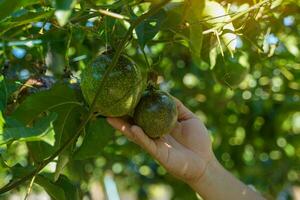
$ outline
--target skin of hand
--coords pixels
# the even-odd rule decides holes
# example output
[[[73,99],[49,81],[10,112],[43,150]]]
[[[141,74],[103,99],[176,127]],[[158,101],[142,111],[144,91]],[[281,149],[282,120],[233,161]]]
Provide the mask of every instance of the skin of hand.
[[[127,138],[140,146],[155,158],[169,173],[185,182],[205,199],[214,200],[222,200],[226,199],[239,200],[263,200],[264,198],[258,193],[248,187],[237,179],[220,164],[214,155],[212,148],[212,144],[206,128],[204,124],[188,109],[178,100],[174,98],[176,102],[178,111],[178,120],[175,128],[168,134],[158,139],[152,139],[147,136],[140,127],[131,124],[126,120],[122,118],[108,118],[107,121],[115,128],[122,132]]]
[[[174,129],[168,134],[158,139],[152,139],[147,136],[140,127],[130,124],[122,118],[107,118],[108,122],[115,128],[119,130],[131,140],[143,148],[149,153],[174,176],[190,184],[199,180],[205,171],[207,164],[214,158],[211,143],[211,141],[206,128],[202,122],[178,100],[174,99],[177,105],[178,115],[178,121]]]

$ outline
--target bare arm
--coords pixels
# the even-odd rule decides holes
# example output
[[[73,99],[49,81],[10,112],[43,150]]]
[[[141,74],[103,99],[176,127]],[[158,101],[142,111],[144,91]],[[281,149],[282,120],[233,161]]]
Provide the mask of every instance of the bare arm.
[[[108,122],[115,128],[119,130],[131,140],[143,148],[149,153],[168,170],[168,172],[185,182],[204,198],[210,200],[215,200],[234,199],[245,200],[264,199],[261,195],[245,185],[224,169],[215,157],[213,153],[210,139],[206,128],[202,122],[178,100],[176,99],[177,106],[179,114],[177,125],[171,133],[164,136],[162,138],[153,140],[146,135],[140,127],[130,124],[121,118],[108,118]]]

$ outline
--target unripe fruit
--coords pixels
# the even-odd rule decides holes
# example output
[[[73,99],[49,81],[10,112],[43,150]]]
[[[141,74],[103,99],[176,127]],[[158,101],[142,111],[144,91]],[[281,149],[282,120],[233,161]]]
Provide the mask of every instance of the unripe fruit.
[[[91,64],[85,68],[82,74],[81,88],[84,96],[88,104],[91,105],[99,87],[99,85],[102,81],[102,88],[96,101],[95,107],[95,111],[104,116],[115,117],[123,116],[129,114],[134,108],[138,102],[140,98],[143,88],[143,80],[140,69],[133,61],[128,58],[124,56],[120,56],[117,64],[107,75],[105,81],[103,81],[105,72],[112,61],[113,55],[106,53],[108,54],[103,54],[94,59]]]
[[[143,129],[143,130],[149,137],[154,138],[158,138],[166,134],[170,133],[173,128],[175,127],[177,120],[178,115],[177,110],[176,104],[172,97],[168,93],[151,88],[151,89],[146,90],[136,108],[134,114],[134,122]]]
[[[248,74],[249,69],[249,65],[246,54],[237,53],[233,56],[235,57],[228,56],[224,57],[220,56],[217,59],[216,66],[214,66],[213,71],[214,76],[217,81],[223,85],[227,86],[231,88],[235,88],[238,87],[241,82],[245,79],[247,74]]]

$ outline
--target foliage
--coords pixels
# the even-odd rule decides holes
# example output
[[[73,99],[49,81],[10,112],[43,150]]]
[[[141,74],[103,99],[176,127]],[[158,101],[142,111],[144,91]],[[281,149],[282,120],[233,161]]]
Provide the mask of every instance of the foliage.
[[[126,54],[140,66],[145,76],[151,71],[158,75],[156,78],[162,90],[168,91],[181,100],[206,123],[213,140],[214,151],[221,163],[243,181],[254,186],[268,197],[273,198],[279,195],[288,195],[290,186],[299,184],[300,178],[300,47],[300,4],[297,0],[253,1],[227,0],[214,2],[190,0],[180,1],[149,0],[145,1],[131,0],[114,1],[106,0],[83,1],[77,0],[0,0],[0,184],[0,193],[11,189],[25,193],[31,182],[35,182],[32,191],[38,191],[42,188],[54,199],[81,199],[89,196],[91,184],[98,180],[105,180],[111,172],[119,187],[124,190],[130,189],[138,195],[138,199],[148,199],[151,195],[152,187],[163,184],[171,187],[173,199],[197,199],[196,195],[184,184],[168,175],[165,170],[138,147],[108,125],[105,119],[93,113],[93,109],[83,100],[79,85],[81,72],[98,53],[111,48],[117,51],[112,62],[117,61],[120,53]],[[230,71],[239,65],[249,68],[240,75]],[[233,74],[228,81],[221,81],[216,78],[216,70],[222,80]],[[6,199],[9,193],[4,193],[0,198]],[[212,5],[221,8],[215,10]]]

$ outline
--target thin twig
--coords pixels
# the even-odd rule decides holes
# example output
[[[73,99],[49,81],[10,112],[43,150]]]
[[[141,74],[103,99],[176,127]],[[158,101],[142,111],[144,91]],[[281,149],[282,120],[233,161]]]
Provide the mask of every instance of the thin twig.
[[[24,200],[28,200],[27,199],[32,189],[33,184],[35,180],[36,176],[33,176],[30,182],[28,189],[24,198]]]
[[[110,11],[106,9],[107,10],[102,9],[94,10],[88,10],[74,9],[78,11],[88,12],[90,14],[82,16],[81,16],[77,18],[72,19],[71,22],[72,20],[76,21],[81,18],[84,18],[91,17],[89,18],[96,17],[98,13],[102,14],[103,15],[108,16],[113,18],[122,20],[130,22],[130,18],[127,16],[117,13]]]
[[[148,70],[152,69],[151,68],[151,66],[147,56],[144,50],[145,49],[141,47],[141,50],[145,60]]]
[[[98,12],[104,15],[112,17],[118,19],[128,21],[130,21],[130,18],[126,16],[116,13],[106,10],[100,9],[99,8]]]

